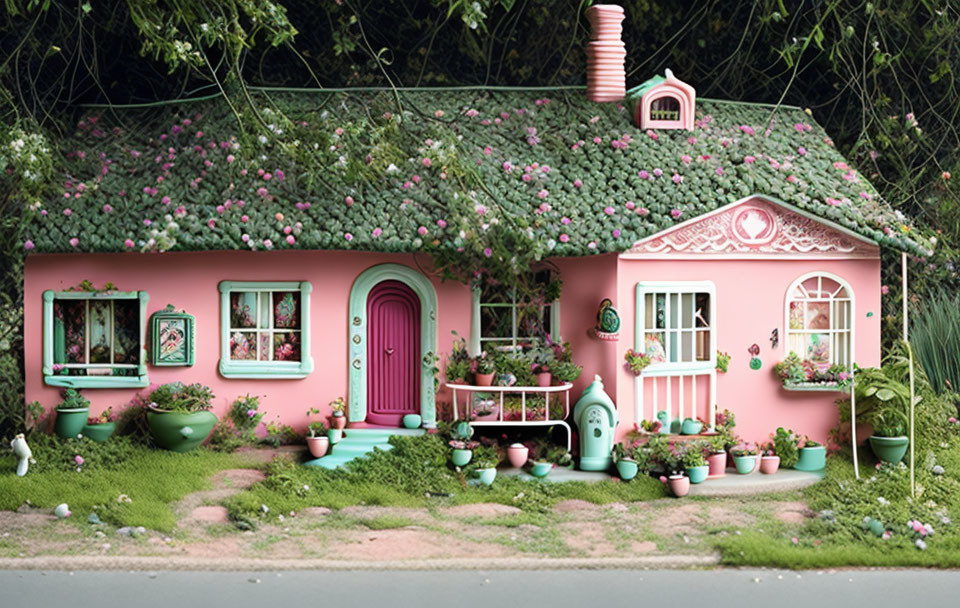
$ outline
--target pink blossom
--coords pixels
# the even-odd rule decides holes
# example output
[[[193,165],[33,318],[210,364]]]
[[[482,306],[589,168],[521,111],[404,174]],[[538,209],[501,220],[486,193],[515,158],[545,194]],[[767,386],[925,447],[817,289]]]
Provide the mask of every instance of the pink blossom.
[[[890,290],[889,286],[887,285],[882,285],[881,290],[882,295],[888,295]]]
[[[250,218],[249,217],[248,215],[244,215],[241,217],[241,221],[244,223],[248,223]]]
[[[748,164],[752,164],[754,163],[756,159],[754,156],[750,156],[748,155],[743,158],[744,163]]]
[[[795,184],[799,181],[797,177],[796,176],[791,174],[785,179],[790,183]]]
[[[441,118],[444,114],[445,113],[441,110],[437,110],[434,114],[436,118]]]
[[[424,157],[421,162],[423,166],[429,168],[432,164],[432,160],[428,157]]]
[[[272,174],[268,172],[265,172],[262,177],[266,181],[268,181],[272,179]]]
[[[629,210],[633,210],[635,207],[636,206],[634,202],[632,201],[628,201],[625,203],[625,207]]]
[[[354,204],[354,200],[353,197],[348,195],[349,196],[346,196],[344,200],[346,205],[350,207]]]
[[[615,238],[619,238],[621,235],[621,231],[618,229],[614,229],[612,232],[612,236]]]
[[[573,183],[574,187],[579,188],[581,188],[583,184],[581,180],[579,179],[575,179]]]
[[[493,253],[491,248],[487,247],[488,248],[484,248],[483,252],[484,256],[488,258],[492,257],[492,253]]]
[[[82,466],[83,465],[85,461],[83,457],[79,455],[75,455],[74,461],[78,466]]]
[[[467,116],[473,118],[471,117],[476,117],[479,113],[477,110],[470,108],[472,109],[467,110],[466,115]]]
[[[294,245],[295,243],[295,237],[292,235],[288,235],[286,238],[286,242],[290,245]]]
[[[679,219],[683,213],[682,210],[678,209],[679,208],[675,208],[671,210],[671,216],[675,219]]]
[[[164,196],[163,198],[162,196],[161,203],[164,205],[169,205],[171,202],[171,200],[169,196]]]
[[[561,223],[565,225],[566,225],[570,224],[572,220],[568,217],[564,217],[561,219]]]
[[[69,244],[73,247],[76,248],[79,244],[79,239],[75,237],[74,237],[69,240]]]
[[[111,213],[114,209],[111,205],[107,204],[104,204],[102,208],[105,213]]]
[[[250,239],[249,235],[247,234],[243,234],[241,238],[241,239],[244,243],[248,243]]]
[[[345,233],[344,236],[345,240],[348,241],[352,241],[354,237],[353,236],[351,233]]]
[[[511,163],[509,161],[505,161],[502,165],[503,170],[507,172],[512,172],[513,167]]]
[[[208,227],[211,228],[215,228],[216,222],[216,220],[214,219],[209,219],[207,223]]]
[[[683,176],[680,175],[675,173],[672,177],[672,181],[676,184],[680,184],[683,180]]]
[[[564,233],[559,236],[559,240],[563,243],[564,243],[568,242],[570,237],[566,234]]]
[[[681,159],[684,164],[690,164],[692,161],[692,157],[688,155],[684,155]]]
[[[69,208],[67,208],[63,210],[63,214],[66,216],[71,216],[72,214],[72,210]]]
[[[646,132],[646,135],[655,141],[659,139],[659,137],[657,133],[652,130],[648,129]]]
[[[483,149],[483,153],[488,156],[492,154],[493,150],[490,146],[485,146]]]
[[[257,194],[261,197],[265,197],[269,194],[267,188],[261,186],[256,190]]]
[[[418,174],[414,174],[411,178],[411,179],[414,183],[419,184],[421,180],[420,176]]]
[[[741,125],[739,128],[742,132],[747,134],[752,135],[756,132],[755,131],[752,126],[746,125]]]
[[[133,248],[135,244],[134,241],[128,238],[124,242],[124,246],[129,249],[129,248]]]
[[[529,173],[525,173],[522,177],[522,181],[527,182],[529,182],[532,178],[532,177]]]
[[[807,153],[806,147],[801,146],[799,147],[798,147],[797,151],[800,156],[805,156]]]
[[[339,127],[334,130],[334,133],[339,136],[343,135],[344,131],[345,130],[341,127]]]
[[[657,177],[658,177],[662,176],[663,172],[660,168],[655,168],[653,172],[653,175]]]
[[[444,219],[441,219],[437,220],[437,226],[441,228],[442,229],[447,227],[447,223]]]
[[[30,240],[26,240],[24,243],[24,249],[28,251],[33,250],[35,247],[34,243]]]
[[[546,189],[542,189],[537,193],[537,197],[541,199],[546,199],[549,194],[549,193]]]
[[[647,179],[650,177],[649,173],[645,170],[641,170],[638,172],[638,176],[642,179]]]
[[[612,215],[615,213],[615,209],[611,206],[607,206],[604,210],[604,213],[608,215]]]
[[[419,235],[424,236],[426,235],[428,231],[426,227],[424,226],[420,226],[417,231]]]
[[[602,142],[602,138],[598,136],[596,136],[593,138],[593,142],[597,144],[601,143]]]

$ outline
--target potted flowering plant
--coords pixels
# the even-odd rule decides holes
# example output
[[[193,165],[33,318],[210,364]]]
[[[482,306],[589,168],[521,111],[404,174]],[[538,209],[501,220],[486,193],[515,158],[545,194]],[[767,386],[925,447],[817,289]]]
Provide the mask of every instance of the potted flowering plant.
[[[793,431],[779,426],[771,436],[771,445],[773,452],[779,459],[779,466],[786,468],[791,468],[795,466],[799,457],[798,437]]]
[[[613,446],[612,455],[618,473],[621,479],[628,482],[637,476],[639,470],[639,466],[634,456],[636,451],[632,443],[618,443]]]
[[[308,423],[308,435],[306,438],[308,449],[314,458],[320,458],[326,455],[330,444],[327,425],[321,421],[314,421]],[[307,412],[307,416],[318,415],[322,412],[317,408],[310,408]]]
[[[709,444],[704,439],[691,441],[687,444],[682,456],[682,463],[691,484],[699,484],[706,480],[709,473],[709,466],[705,457],[710,448]]]
[[[68,388],[63,391],[62,400],[56,407],[56,417],[54,427],[55,433],[62,438],[76,438],[82,431],[87,421],[90,403],[76,389]]]
[[[112,407],[109,407],[96,417],[89,417],[85,425],[82,430],[82,434],[87,437],[96,442],[106,442],[115,431],[116,427],[112,411]]]
[[[667,482],[671,490],[676,497],[682,497],[688,494],[690,485],[690,479],[684,473],[682,461],[687,448],[671,442],[664,435],[656,435],[651,438],[647,445],[650,451],[650,457],[667,476]]]
[[[347,422],[345,415],[346,404],[343,397],[339,397],[330,402],[329,405],[332,411],[332,415],[330,419],[331,428],[337,430],[341,430],[345,428]]]
[[[817,471],[825,468],[826,464],[825,460],[826,454],[826,450],[824,445],[805,436],[799,451],[799,457],[794,469],[805,471]]]
[[[720,373],[727,373],[731,356],[729,353],[722,351],[717,351],[716,358],[716,370]]]
[[[784,388],[788,390],[844,390],[852,383],[852,375],[847,367],[837,364],[828,367],[824,364],[801,358],[795,352],[791,352],[785,359],[774,366],[774,372],[781,380]]]
[[[473,360],[469,353],[465,338],[458,337],[454,341],[449,355],[447,359],[445,370],[445,376],[448,383],[461,384],[465,383],[469,375]],[[457,337],[457,331],[452,331],[453,335]]]
[[[487,354],[484,350],[479,356],[474,359],[475,369],[475,384],[478,386],[491,386],[495,372],[495,367],[493,359],[487,356]]]
[[[776,473],[780,465],[780,458],[777,454],[773,442],[767,442],[759,447],[760,455],[760,472],[764,474],[772,474]]]
[[[528,355],[531,362],[531,370],[536,378],[538,386],[545,387],[550,386],[552,382],[552,378],[551,367],[554,361],[554,354],[553,349],[539,345],[530,350]]]
[[[751,473],[755,470],[757,464],[758,450],[756,446],[748,443],[743,443],[731,449],[731,454],[733,458],[736,469],[739,474],[745,475]]]
[[[632,349],[628,349],[625,354],[626,367],[638,377],[646,367],[650,365],[652,359],[645,353],[641,352],[637,352]]]
[[[721,477],[725,475],[727,459],[727,453],[726,438],[722,435],[718,434],[707,438],[709,450],[706,460],[709,468],[708,477]]]
[[[160,447],[177,452],[186,452],[193,449],[206,439],[218,421],[217,417],[210,411],[214,394],[209,388],[199,383],[185,385],[179,381],[159,386],[148,397],[147,421],[153,439]]]

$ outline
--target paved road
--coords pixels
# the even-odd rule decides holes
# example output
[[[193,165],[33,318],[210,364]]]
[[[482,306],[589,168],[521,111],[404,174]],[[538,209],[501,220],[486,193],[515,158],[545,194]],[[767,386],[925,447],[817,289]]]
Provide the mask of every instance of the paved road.
[[[235,573],[213,572],[80,572],[0,571],[0,607],[9,608],[60,606],[108,608],[241,607],[278,608],[293,606],[459,607],[464,606],[535,608],[646,606],[714,608],[754,606],[821,608],[840,606],[847,608],[891,606],[954,607],[960,605],[960,571],[879,571],[795,572],[740,570],[686,571],[571,570],[567,571],[456,571],[314,572],[306,571]]]

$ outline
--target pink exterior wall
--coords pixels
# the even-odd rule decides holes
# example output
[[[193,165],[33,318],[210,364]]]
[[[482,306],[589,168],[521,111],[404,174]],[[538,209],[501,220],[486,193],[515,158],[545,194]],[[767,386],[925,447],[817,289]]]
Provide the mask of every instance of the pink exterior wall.
[[[211,387],[216,396],[214,412],[221,415],[235,398],[248,393],[261,396],[261,410],[268,411],[267,421],[276,417],[302,431],[307,422],[305,413],[309,407],[327,408],[327,403],[339,396],[347,397],[348,369],[348,297],[356,276],[371,266],[387,262],[425,269],[437,292],[439,305],[437,324],[438,349],[442,362],[451,348],[451,329],[469,336],[472,294],[466,286],[450,281],[443,283],[429,273],[429,260],[408,255],[355,252],[208,252],[151,254],[34,255],[27,259],[25,275],[25,349],[26,401],[37,400],[50,411],[59,401],[59,389],[44,385],[42,374],[42,291],[49,289],[61,291],[88,279],[99,287],[111,281],[122,290],[144,290],[150,295],[147,316],[171,304],[196,316],[196,359],[194,367],[148,368],[150,382],[158,384],[175,381],[200,382]],[[310,281],[313,287],[310,312],[312,325],[311,350],[316,370],[303,380],[267,380],[225,379],[217,373],[220,354],[219,282],[223,280],[250,281]],[[128,389],[83,389],[83,395],[91,401],[91,414],[125,405],[136,392]]]
[[[676,259],[621,259],[618,264],[618,304],[623,322],[620,340],[617,344],[617,363],[622,362],[626,350],[634,347],[636,284],[641,281],[712,281],[716,288],[717,348],[732,355],[728,374],[717,374],[717,409],[729,409],[736,415],[738,435],[749,441],[765,440],[779,425],[824,441],[829,430],[837,425],[836,392],[785,392],[772,370],[774,365],[785,357],[784,308],[787,289],[792,282],[803,274],[816,271],[836,274],[848,282],[855,293],[854,329],[855,359],[860,366],[876,366],[880,359],[880,263],[878,259]],[[621,419],[619,436],[634,427],[634,376],[620,365],[617,374],[616,394],[607,388],[617,405]],[[758,372],[750,369],[748,347],[755,343],[760,347],[763,366]],[[699,416],[706,418],[706,382],[698,384]],[[780,346],[771,349],[770,335],[774,328],[779,330]],[[647,417],[652,408],[647,400]]]

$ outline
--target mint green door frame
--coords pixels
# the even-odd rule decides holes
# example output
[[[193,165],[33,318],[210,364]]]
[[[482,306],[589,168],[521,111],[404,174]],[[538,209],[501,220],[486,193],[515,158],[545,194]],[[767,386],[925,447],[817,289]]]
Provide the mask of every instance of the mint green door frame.
[[[421,415],[425,424],[432,425],[436,423],[435,381],[433,373],[433,358],[436,352],[437,294],[431,282],[421,273],[403,265],[388,263],[368,268],[357,277],[350,292],[348,325],[349,345],[348,371],[349,375],[348,418],[350,422],[364,422],[367,414],[367,298],[374,286],[386,280],[397,280],[409,286],[420,299],[421,307],[420,331],[421,353]]]

